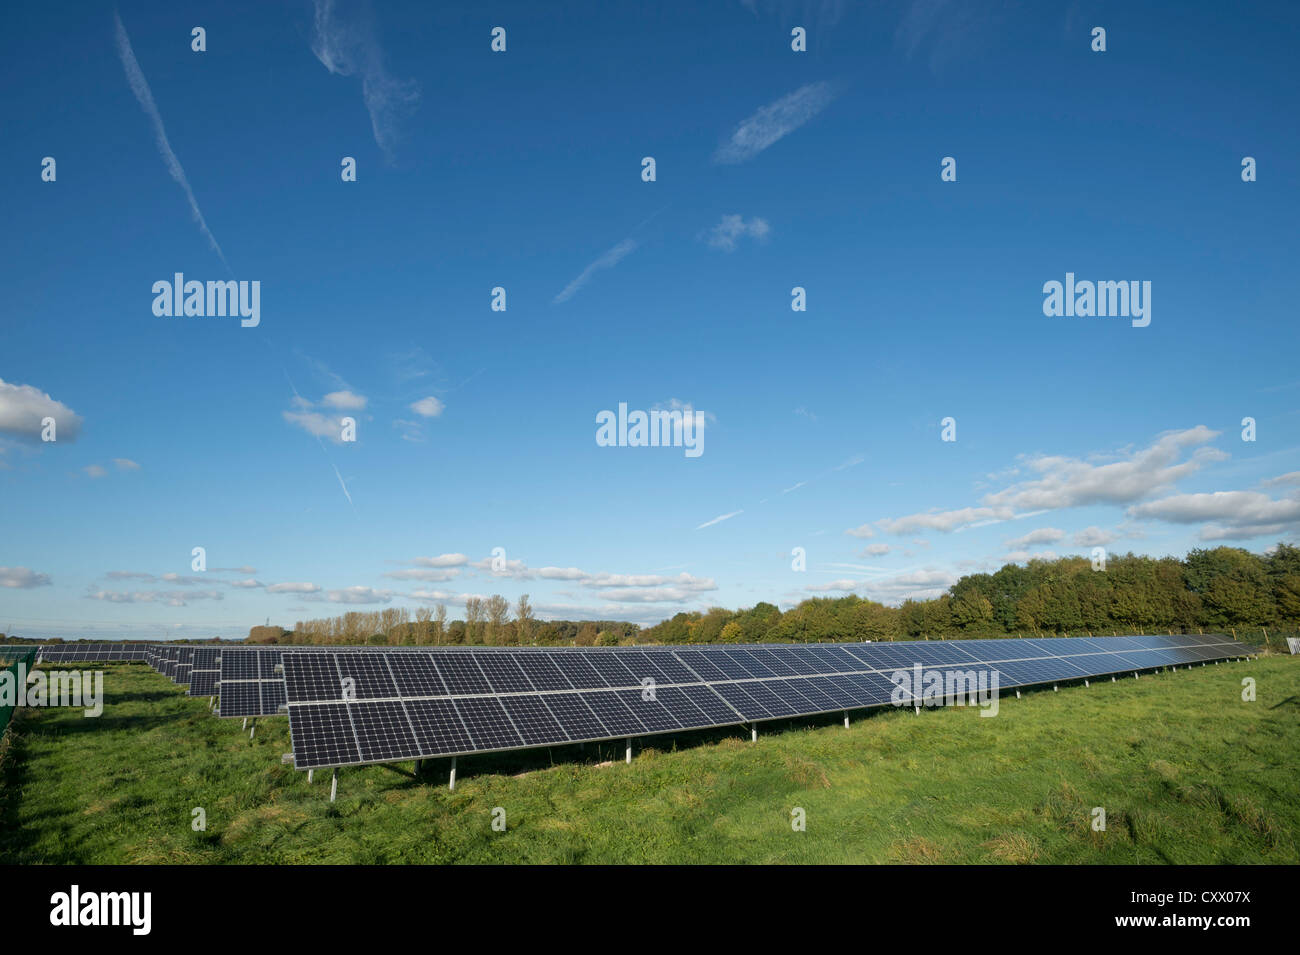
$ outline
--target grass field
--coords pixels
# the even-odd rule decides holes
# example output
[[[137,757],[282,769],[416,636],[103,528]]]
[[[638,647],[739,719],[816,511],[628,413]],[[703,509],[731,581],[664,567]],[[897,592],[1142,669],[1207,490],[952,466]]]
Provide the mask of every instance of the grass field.
[[[831,720],[762,724],[756,745],[744,730],[648,739],[628,767],[619,746],[566,747],[498,757],[461,758],[457,791],[447,792],[445,760],[428,762],[417,780],[410,763],[341,770],[337,803],[328,803],[328,773],[312,783],[279,758],[290,749],[286,718],[262,720],[252,741],[236,721],[215,719],[206,706],[143,665],[107,665],[105,710],[98,720],[60,709],[20,710],[0,764],[0,863],[628,863],[1298,863],[1300,854],[1300,658],[1275,657],[1222,665],[1003,698],[999,716],[982,719],[974,709],[858,713],[850,730]],[[1241,679],[1256,678],[1258,701],[1241,701]],[[1105,808],[1107,831],[1092,831],[1092,808]],[[804,810],[807,831],[792,830],[792,810]],[[206,813],[206,832],[191,828],[196,806]],[[504,809],[506,830],[492,831],[493,812]]]

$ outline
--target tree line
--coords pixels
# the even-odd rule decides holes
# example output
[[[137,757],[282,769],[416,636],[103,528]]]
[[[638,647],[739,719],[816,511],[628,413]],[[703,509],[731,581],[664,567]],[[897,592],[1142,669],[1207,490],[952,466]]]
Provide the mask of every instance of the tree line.
[[[597,646],[640,644],[872,641],[935,638],[1228,631],[1232,629],[1270,627],[1293,631],[1300,622],[1300,548],[1283,543],[1264,556],[1234,547],[1192,550],[1186,557],[1111,556],[1099,570],[1084,556],[1006,565],[996,572],[964,575],[943,594],[929,600],[907,600],[895,608],[857,596],[808,599],[784,611],[767,601],[739,611],[720,608],[679,613],[649,628],[622,621],[538,621],[526,594],[513,605],[500,595],[466,600],[464,619],[448,620],[447,607],[394,608],[298,622],[292,631],[255,626],[249,641],[277,643],[365,643],[375,645],[564,645]]]

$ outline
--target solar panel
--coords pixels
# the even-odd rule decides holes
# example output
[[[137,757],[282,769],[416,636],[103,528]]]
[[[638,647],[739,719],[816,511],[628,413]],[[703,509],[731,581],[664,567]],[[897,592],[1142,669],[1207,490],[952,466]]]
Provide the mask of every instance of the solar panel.
[[[72,662],[145,662],[150,648],[148,644],[140,643],[109,642],[105,643],[40,645],[37,649],[37,662],[57,663]]]
[[[1246,655],[1251,652],[1222,635],[1167,637],[1015,639],[830,645],[704,646],[673,648],[284,648],[282,682],[258,681],[263,695],[271,685],[284,691],[296,767],[303,769],[513,749],[702,729],[875,706],[929,703],[924,687],[938,685],[938,695],[958,693],[971,682],[997,674],[1000,687],[1019,687]]]
[[[220,656],[218,686],[219,701],[217,715],[224,718],[267,716],[276,715],[285,701],[283,677],[275,671],[281,661],[279,648],[242,646],[222,648]]]
[[[193,653],[188,694],[190,696],[212,696],[216,694],[220,676],[220,665],[221,647],[196,647]]]

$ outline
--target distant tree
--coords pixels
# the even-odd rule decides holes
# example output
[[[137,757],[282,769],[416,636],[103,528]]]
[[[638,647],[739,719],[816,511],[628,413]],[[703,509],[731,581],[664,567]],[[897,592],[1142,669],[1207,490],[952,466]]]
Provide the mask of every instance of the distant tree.
[[[529,602],[529,594],[521,594],[516,602],[515,613],[515,626],[518,643],[522,645],[532,642],[534,622],[532,618],[532,607]]]

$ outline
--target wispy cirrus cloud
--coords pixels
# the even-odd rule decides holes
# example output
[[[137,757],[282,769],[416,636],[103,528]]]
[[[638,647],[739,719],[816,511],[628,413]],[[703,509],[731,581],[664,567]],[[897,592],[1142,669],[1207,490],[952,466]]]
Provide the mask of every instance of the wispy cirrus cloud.
[[[696,530],[703,529],[712,526],[730,519],[743,513],[743,509],[723,514],[697,525]]]
[[[756,216],[746,220],[742,214],[727,214],[722,216],[721,220],[702,236],[710,248],[733,253],[742,239],[749,238],[759,241],[765,240],[771,232],[771,227],[767,220]]]
[[[392,161],[395,147],[401,138],[400,124],[417,107],[420,97],[418,85],[412,80],[399,80],[387,70],[383,51],[378,40],[369,5],[358,2],[341,2],[337,0],[314,0],[312,52],[331,74],[360,78],[364,102],[370,117],[374,138],[388,162]]]
[[[714,152],[713,161],[719,164],[736,164],[748,161],[806,123],[827,107],[834,99],[835,91],[828,82],[819,82],[806,85],[762,107],[739,124],[728,139]]]
[[[151,90],[135,57],[131,43],[119,16],[115,10],[114,17],[116,45],[131,89],[152,124],[157,145],[170,175],[183,189],[191,209],[192,215],[200,230],[228,270],[230,267],[220,246],[208,226],[181,164],[169,142],[160,113],[153,98]]]
[[[569,300],[598,272],[612,268],[639,246],[635,239],[627,238],[610,249],[590,264],[553,299],[553,304],[559,304]]]

